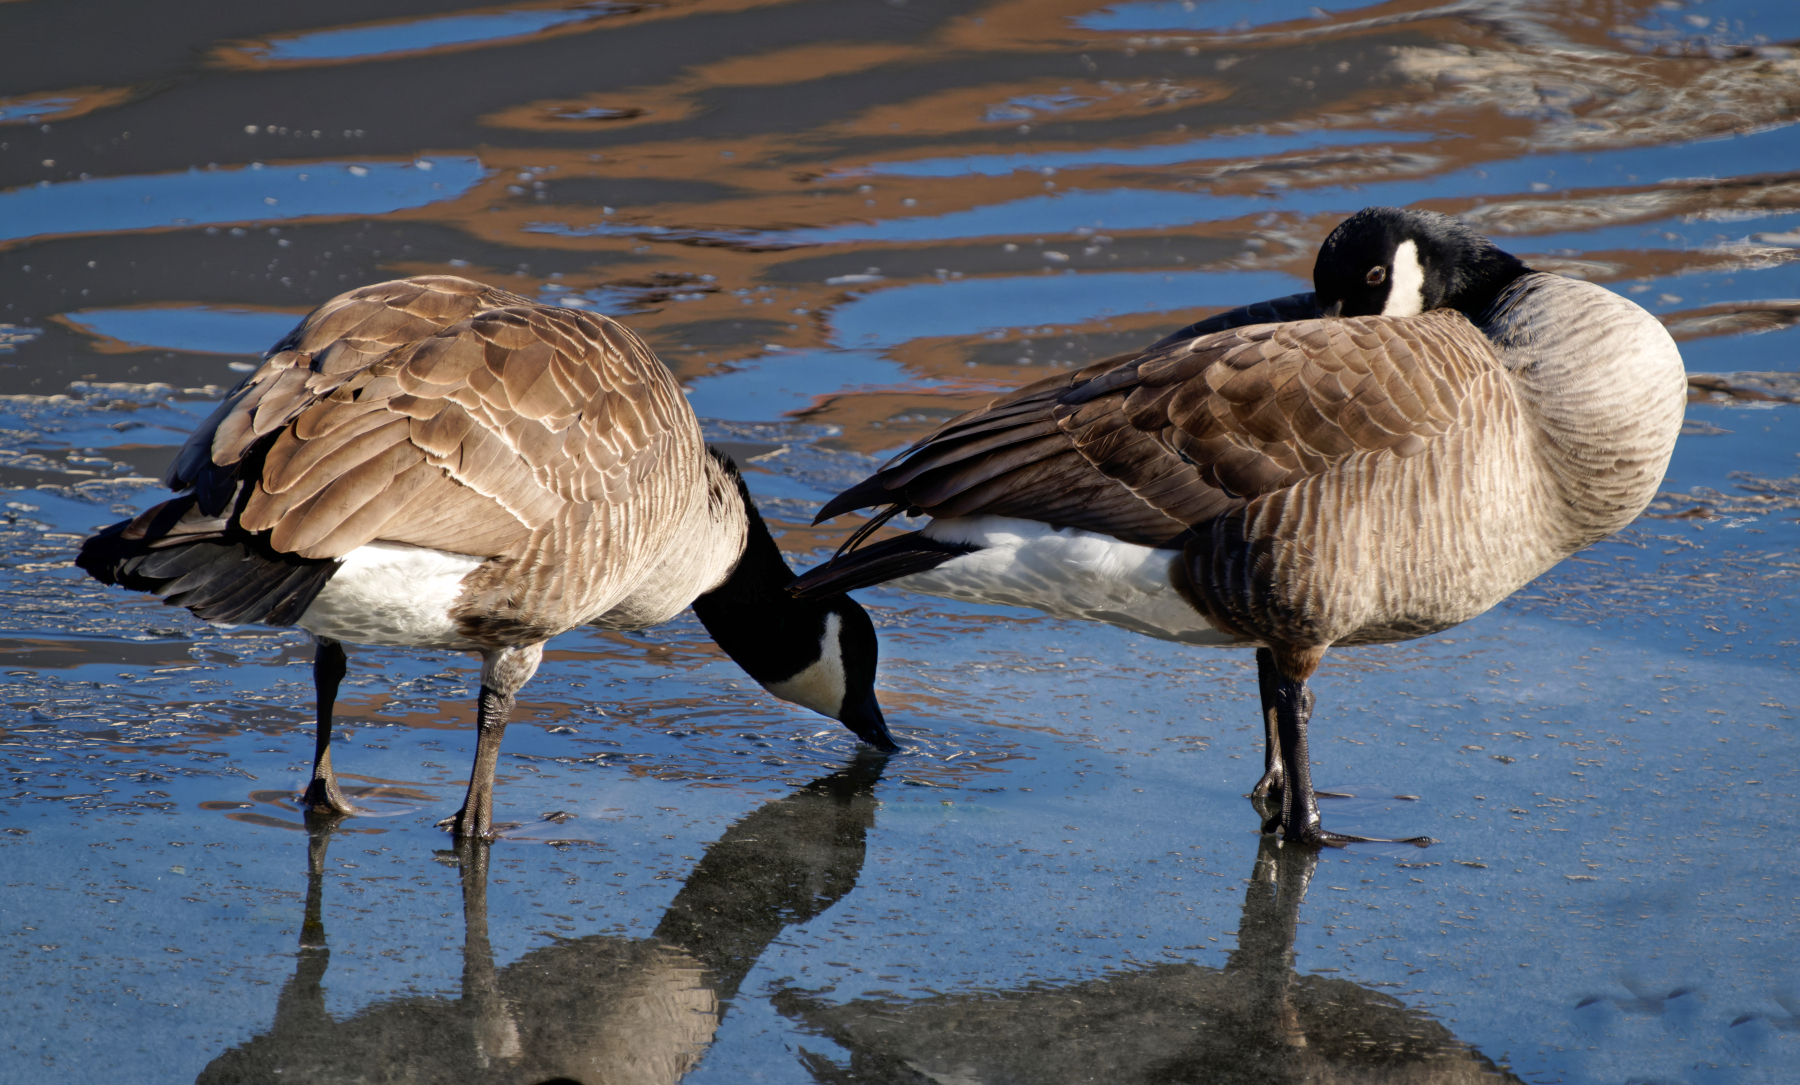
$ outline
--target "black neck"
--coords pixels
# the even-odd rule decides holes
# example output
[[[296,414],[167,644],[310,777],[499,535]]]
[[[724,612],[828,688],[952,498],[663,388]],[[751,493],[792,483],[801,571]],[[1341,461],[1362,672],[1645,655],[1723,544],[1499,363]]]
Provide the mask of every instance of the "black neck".
[[[1499,294],[1509,284],[1532,270],[1522,262],[1471,230],[1466,237],[1458,237],[1444,257],[1448,270],[1441,306],[1456,308],[1478,324]]]
[[[693,600],[692,608],[717,644],[754,679],[765,684],[790,678],[818,659],[820,642],[831,607],[820,602],[797,600],[786,588],[796,579],[761,517],[741,477],[727,459],[719,457],[736,489],[724,499],[740,501],[747,520],[744,551],[725,583]]]

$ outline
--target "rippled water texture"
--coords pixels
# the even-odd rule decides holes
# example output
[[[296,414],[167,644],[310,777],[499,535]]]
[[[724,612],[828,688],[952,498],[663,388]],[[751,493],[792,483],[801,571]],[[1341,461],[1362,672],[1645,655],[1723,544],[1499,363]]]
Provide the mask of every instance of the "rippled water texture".
[[[0,1081],[815,1083],[1336,1082],[1791,1083],[1800,1064],[1796,819],[1800,546],[1800,127],[1800,7],[1775,0],[1126,0],[683,0],[451,6],[445,0],[19,1],[0,6],[0,784]],[[507,839],[460,855],[432,825],[459,802],[472,750],[474,661],[454,655],[355,649],[340,706],[337,767],[373,814],[309,839],[294,801],[311,755],[310,645],[297,632],[205,628],[181,611],[90,582],[69,565],[80,537],[157,499],[156,479],[185,433],[288,325],[340,289],[402,275],[449,272],[621,318],[650,339],[735,456],[797,562],[811,565],[857,521],[805,527],[818,503],[939,422],[1018,382],[1144,344],[1219,308],[1303,289],[1318,242],[1346,212],[1383,202],[1459,214],[1537,266],[1605,283],[1666,321],[1695,375],[1687,426],[1660,499],[1641,520],[1460,629],[1408,645],[1332,653],[1319,681],[1314,753],[1334,828],[1439,837],[1439,846],[1303,854],[1262,843],[1244,794],[1260,769],[1252,660],[1014,612],[866,592],[884,641],[881,695],[906,753],[869,760],[841,727],[766,697],[686,618],[645,635],[571,634],[554,642],[508,733],[498,793]]]

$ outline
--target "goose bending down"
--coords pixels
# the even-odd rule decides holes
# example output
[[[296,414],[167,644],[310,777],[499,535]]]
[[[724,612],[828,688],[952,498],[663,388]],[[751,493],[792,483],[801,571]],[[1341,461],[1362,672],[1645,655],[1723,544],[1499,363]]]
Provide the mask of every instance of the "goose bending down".
[[[732,464],[706,450],[696,418],[667,369],[635,334],[603,315],[547,306],[458,277],[429,276],[372,285],[338,296],[308,316],[187,440],[165,481],[182,494],[85,541],[77,564],[103,582],[154,593],[212,623],[299,626],[317,638],[314,671],[318,702],[315,766],[303,801],[317,813],[353,813],[333,776],[329,747],[333,702],[347,663],[342,642],[480,652],[477,753],[464,806],[444,824],[461,836],[491,836],[494,768],[515,695],[537,670],[546,640],[583,624],[629,631],[665,622],[690,604],[719,646],[774,695],[840,720],[864,741],[895,749],[872,690],[878,653],[872,623],[859,604],[835,592],[800,600],[786,590],[793,577]]]
[[[1306,684],[1328,647],[1400,641],[1443,630],[1480,614],[1564,558],[1630,523],[1655,494],[1679,431],[1686,392],[1681,358],[1667,332],[1642,308],[1596,285],[1530,269],[1461,223],[1433,212],[1371,207],[1342,222],[1326,240],[1314,266],[1315,291],[1254,304],[1207,319],[1136,353],[1032,384],[951,421],[822,509],[820,520],[863,507],[886,507],[860,534],[898,512],[933,517],[922,530],[842,553],[795,583],[802,598],[889,581],[910,590],[1103,621],[1176,642],[1256,647],[1267,744],[1264,773],[1251,795],[1265,813],[1264,831],[1320,846],[1367,840],[1324,830],[1311,784],[1306,731],[1314,700]]]

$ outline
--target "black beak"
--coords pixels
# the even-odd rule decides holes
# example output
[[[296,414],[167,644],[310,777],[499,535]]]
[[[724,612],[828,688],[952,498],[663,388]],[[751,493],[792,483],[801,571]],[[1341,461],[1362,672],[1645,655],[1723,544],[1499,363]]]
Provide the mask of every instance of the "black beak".
[[[885,752],[896,752],[900,748],[889,732],[874,691],[870,691],[859,705],[848,705],[839,720],[862,740]]]
[[[1343,306],[1343,300],[1340,299],[1331,305],[1321,309],[1322,316],[1330,318],[1340,317]]]

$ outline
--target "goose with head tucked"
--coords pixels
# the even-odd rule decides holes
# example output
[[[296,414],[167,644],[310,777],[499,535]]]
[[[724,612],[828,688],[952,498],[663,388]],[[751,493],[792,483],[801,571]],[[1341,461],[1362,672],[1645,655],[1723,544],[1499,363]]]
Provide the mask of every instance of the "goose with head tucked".
[[[1371,207],[1342,222],[1325,240],[1314,267],[1314,291],[1245,306],[1199,322],[1141,351],[1037,382],[952,420],[823,508],[820,520],[865,507],[883,508],[836,557],[795,582],[802,598],[892,581],[897,588],[1106,622],[1184,644],[1255,647],[1266,736],[1265,771],[1252,792],[1268,831],[1304,844],[1336,846],[1373,839],[1325,830],[1311,781],[1307,730],[1315,699],[1307,684],[1329,647],[1399,642],[1447,629],[1482,613],[1561,560],[1629,524],[1656,494],[1680,427],[1686,397],[1682,360],[1668,333],[1641,307],[1597,285],[1531,269],[1455,219],[1426,211]],[[923,529],[857,548],[875,526],[898,513],[932,517]]]
[[[460,277],[427,276],[366,286],[327,301],[281,341],[186,442],[165,479],[180,495],[85,541],[77,564],[105,583],[153,593],[211,623],[297,626],[316,637],[317,734],[314,771],[303,802],[319,815],[354,814],[333,773],[329,748],[333,703],[347,666],[343,643],[473,651],[482,657],[475,760],[464,806],[443,824],[461,836],[492,836],[495,763],[515,696],[539,667],[545,641],[582,625],[633,631],[666,621],[690,605],[719,646],[774,695],[835,718],[877,748],[895,748],[873,693],[878,645],[867,612],[839,592],[798,598],[786,590],[793,577],[732,462],[706,448],[697,420],[672,375],[640,338],[605,315],[547,306]]]

